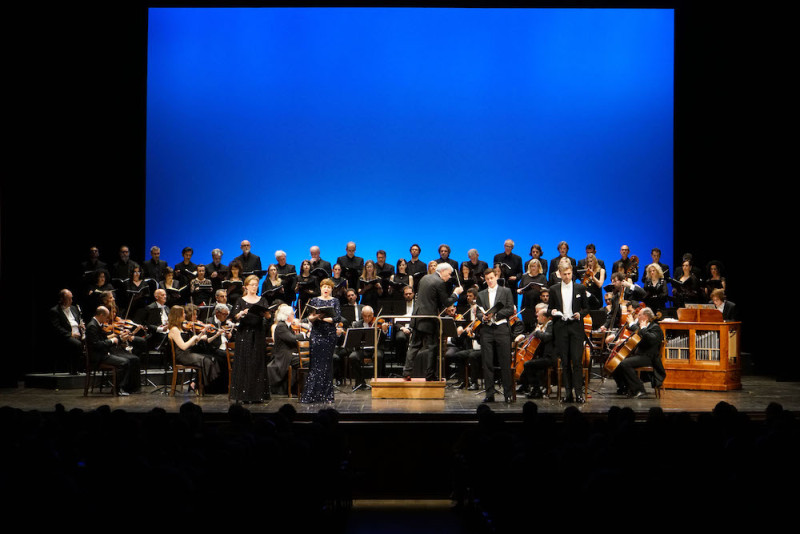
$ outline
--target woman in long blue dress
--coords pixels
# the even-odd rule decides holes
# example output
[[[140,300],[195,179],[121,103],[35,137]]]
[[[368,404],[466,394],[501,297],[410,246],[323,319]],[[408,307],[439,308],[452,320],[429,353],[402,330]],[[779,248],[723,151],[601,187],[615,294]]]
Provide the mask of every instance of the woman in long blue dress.
[[[315,307],[325,307],[329,306],[334,308],[333,317],[323,317],[314,311],[307,316],[312,325],[311,331],[309,373],[300,400],[303,403],[333,402],[334,398],[332,363],[334,350],[336,343],[336,325],[341,321],[340,305],[339,300],[331,295],[334,285],[333,279],[327,278],[320,283],[321,296],[312,298],[308,304]]]

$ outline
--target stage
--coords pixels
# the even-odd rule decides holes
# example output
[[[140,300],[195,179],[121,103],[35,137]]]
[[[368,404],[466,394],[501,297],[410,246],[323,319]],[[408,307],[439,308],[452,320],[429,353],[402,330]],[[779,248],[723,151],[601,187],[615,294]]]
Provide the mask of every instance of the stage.
[[[648,396],[638,401],[617,395],[614,380],[590,380],[590,394],[585,404],[562,405],[555,397],[535,401],[539,412],[559,416],[567,406],[576,406],[585,416],[606,415],[612,406],[629,407],[641,418],[645,418],[652,407],[660,407],[666,414],[682,412],[693,414],[711,411],[718,402],[724,401],[756,419],[762,416],[770,402],[777,402],[790,411],[800,411],[800,382],[779,382],[767,376],[742,376],[742,390],[724,391],[667,390],[662,398],[656,398],[647,384]],[[126,397],[113,397],[106,388],[102,394],[97,389],[87,397],[83,397],[83,376],[42,374],[25,377],[28,386],[15,389],[0,389],[0,405],[50,413],[58,403],[68,410],[75,408],[89,410],[105,405],[135,413],[148,412],[154,408],[162,408],[168,412],[177,412],[183,403],[192,402],[201,407],[206,417],[214,419],[226,415],[231,403],[226,395],[207,395],[200,397],[193,394],[177,392],[175,396],[165,395],[152,386],[143,387],[142,392]],[[285,404],[291,404],[297,412],[297,421],[308,421],[322,408],[332,407],[339,412],[342,422],[387,422],[391,421],[422,422],[467,422],[475,420],[476,411],[484,396],[481,392],[453,389],[451,380],[442,400],[373,399],[370,390],[353,391],[346,385],[336,389],[334,404],[301,404],[296,397],[275,396],[267,403],[246,405],[252,414],[272,413]],[[528,399],[519,395],[515,403],[496,402],[489,405],[507,421],[522,420],[522,407]],[[159,385],[163,375],[151,375],[151,381]]]

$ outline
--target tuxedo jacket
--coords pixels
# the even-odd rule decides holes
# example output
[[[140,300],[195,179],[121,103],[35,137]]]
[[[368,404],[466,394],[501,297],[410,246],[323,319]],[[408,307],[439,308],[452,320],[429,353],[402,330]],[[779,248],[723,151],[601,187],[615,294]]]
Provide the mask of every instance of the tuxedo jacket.
[[[588,312],[588,300],[586,296],[586,291],[585,287],[572,281],[572,309],[573,313],[578,312],[582,319]],[[564,304],[562,300],[561,289],[561,282],[550,287],[549,291],[550,293],[548,315],[552,315],[553,312],[557,310],[560,312],[564,312]],[[562,323],[562,318],[556,318],[557,323]]]
[[[67,318],[63,313],[60,305],[56,305],[55,307],[51,308],[49,313],[51,325],[56,336],[60,339],[71,338],[72,336],[72,330],[69,322]],[[81,316],[78,306],[72,305],[69,309],[76,321],[80,324]]]
[[[114,346],[114,343],[108,339],[108,334],[102,330],[100,325],[95,318],[92,318],[86,326],[86,343],[90,358],[93,363],[98,363],[107,357]]]
[[[494,315],[495,322],[511,317],[514,313],[514,302],[511,290],[507,287],[497,286],[497,292],[495,301],[495,305],[502,301],[503,307]],[[489,298],[489,290],[488,288],[478,292],[478,304],[484,311],[488,311],[490,307]]]

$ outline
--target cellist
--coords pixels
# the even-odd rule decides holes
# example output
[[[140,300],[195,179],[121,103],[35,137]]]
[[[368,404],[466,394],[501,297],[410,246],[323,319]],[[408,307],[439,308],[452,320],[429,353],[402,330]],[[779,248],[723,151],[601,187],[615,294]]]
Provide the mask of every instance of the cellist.
[[[632,355],[622,360],[612,374],[618,386],[617,393],[638,399],[646,395],[645,387],[635,371],[637,367],[653,366],[653,382],[655,386],[661,386],[666,376],[661,357],[660,347],[664,337],[660,326],[654,321],[655,315],[651,309],[645,307],[638,313],[635,324],[631,325],[630,329],[637,333],[640,339]]]
[[[530,399],[542,399],[545,393],[544,382],[545,374],[556,362],[554,351],[553,324],[547,313],[548,305],[544,303],[540,303],[535,306],[537,321],[537,325],[530,335],[539,341],[532,358],[524,363],[524,367],[521,377],[521,382],[529,384],[530,390],[526,396]]]

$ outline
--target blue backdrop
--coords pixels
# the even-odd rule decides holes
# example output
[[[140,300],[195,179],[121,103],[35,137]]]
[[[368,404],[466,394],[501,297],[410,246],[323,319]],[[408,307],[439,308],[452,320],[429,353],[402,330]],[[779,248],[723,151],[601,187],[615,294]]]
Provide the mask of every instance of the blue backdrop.
[[[567,240],[572,257],[582,258],[585,243],[596,243],[601,260],[614,261],[623,242],[645,261],[652,246],[662,248],[666,262],[672,264],[673,185],[674,11],[665,9],[278,8],[150,8],[148,32],[146,244],[161,246],[163,259],[177,264],[183,246],[193,246],[196,262],[209,263],[211,248],[220,247],[227,263],[240,253],[239,242],[246,237],[267,266],[277,248],[287,251],[289,262],[299,265],[311,245],[320,245],[323,258],[333,262],[351,239],[357,243],[357,255],[374,259],[377,249],[386,249],[389,263],[408,255],[409,244],[420,243],[424,261],[436,258],[439,243],[448,243],[459,262],[473,246],[489,264],[508,237],[516,242],[515,252],[527,260],[530,244],[541,243],[547,258],[555,257],[557,242]]]

